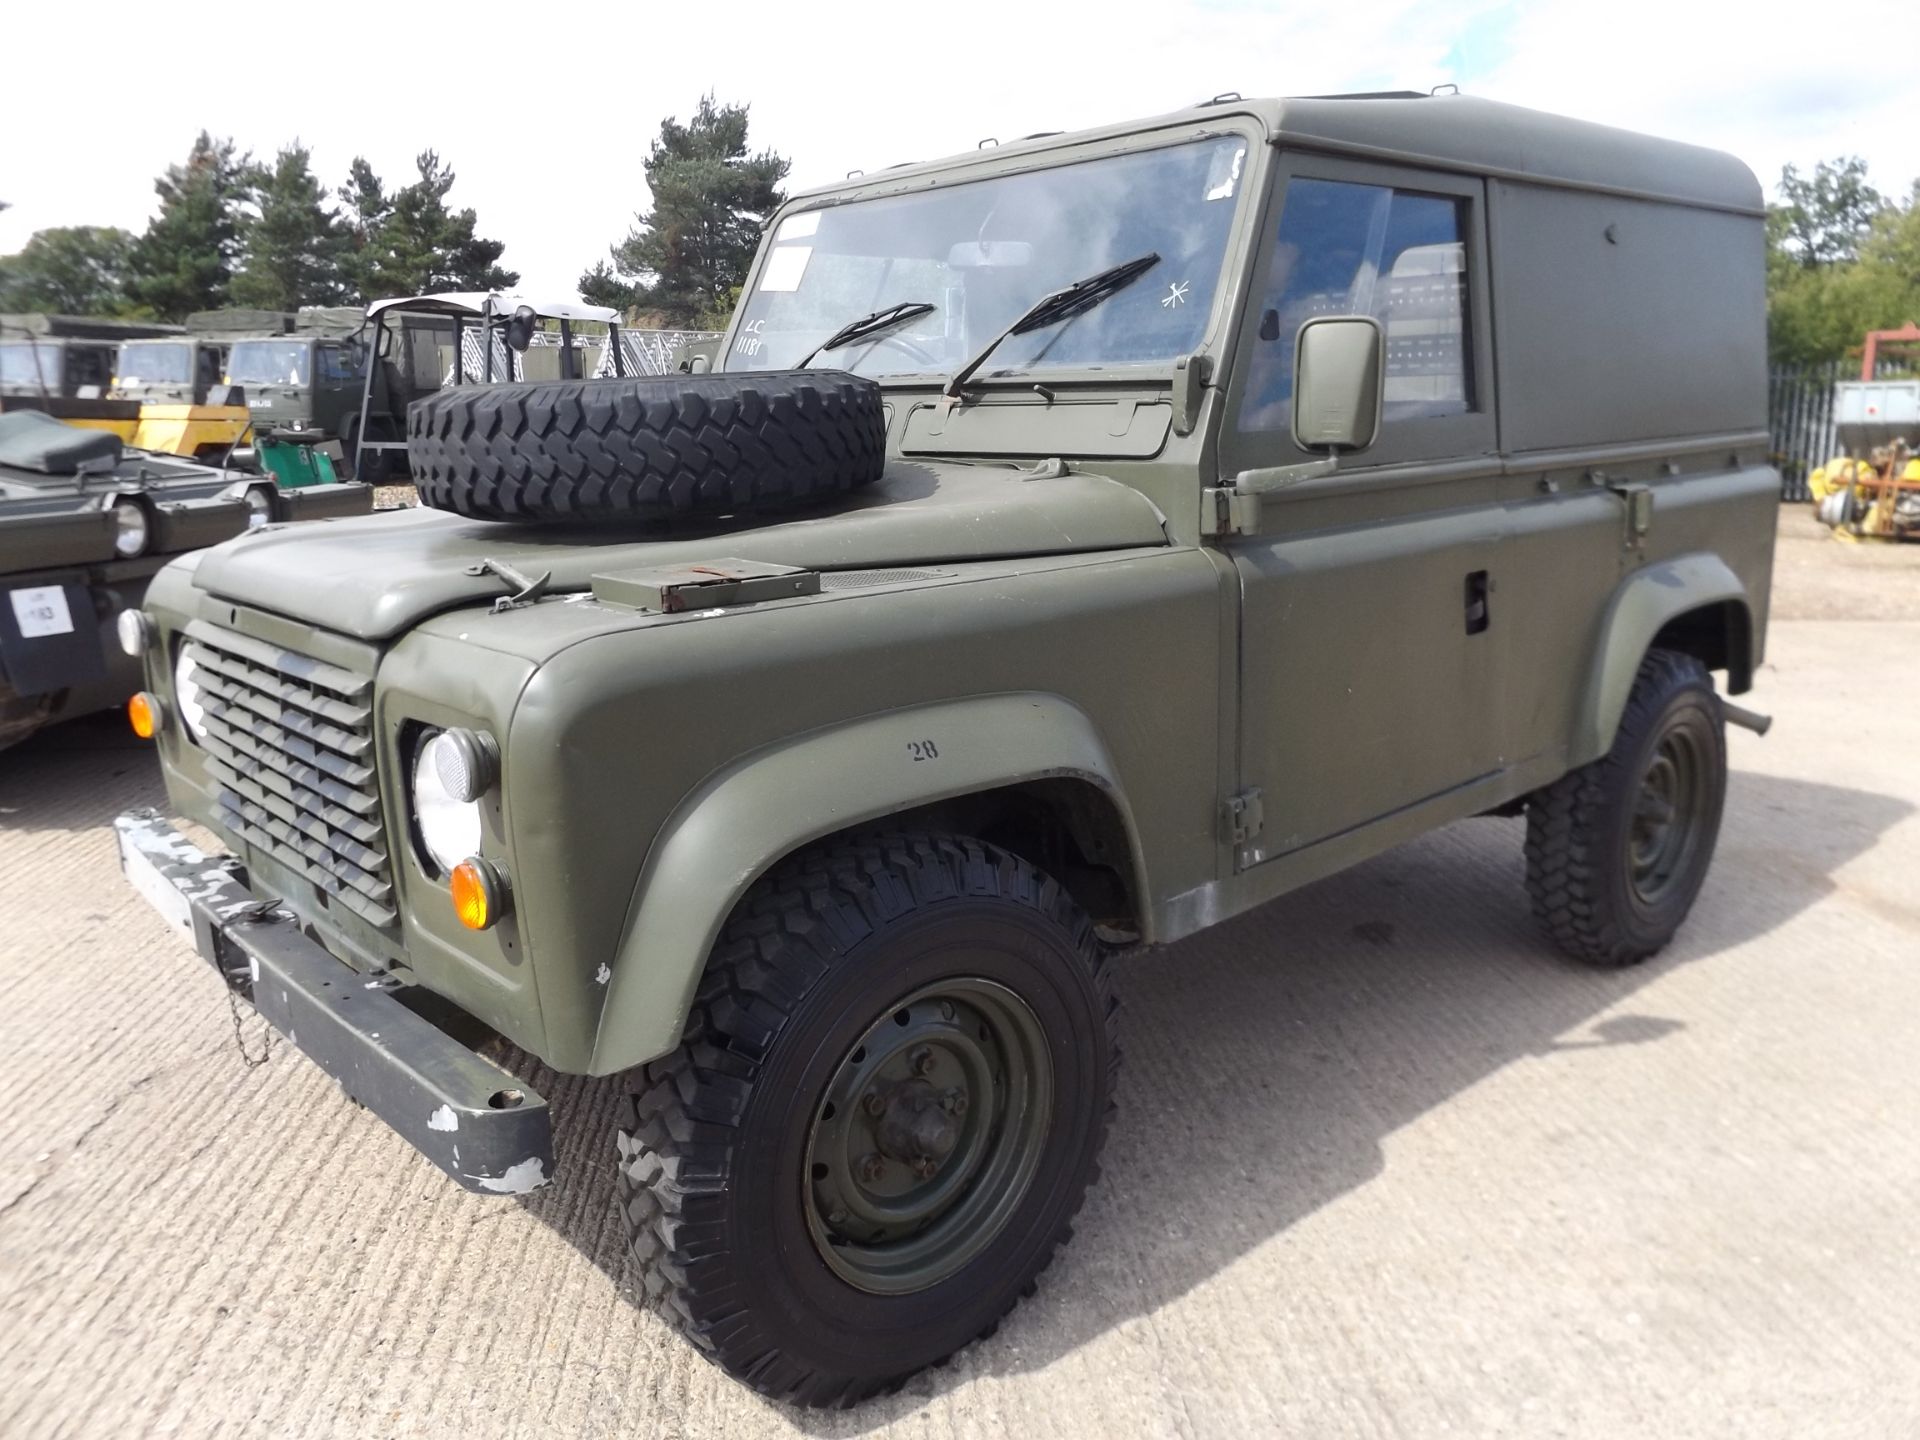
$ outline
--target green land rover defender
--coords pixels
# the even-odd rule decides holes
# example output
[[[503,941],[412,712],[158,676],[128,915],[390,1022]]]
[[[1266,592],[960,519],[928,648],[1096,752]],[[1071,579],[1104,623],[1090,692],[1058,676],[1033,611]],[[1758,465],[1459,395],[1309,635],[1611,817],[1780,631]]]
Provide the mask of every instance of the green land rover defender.
[[[425,509],[249,534],[163,569],[146,596],[146,683],[171,805],[232,852],[209,856],[152,812],[118,821],[126,874],[263,1017],[462,1186],[516,1195],[552,1178],[547,1103],[472,1047],[628,1087],[632,1109],[608,1162],[649,1295],[715,1361],[772,1396],[836,1405],[885,1388],[990,1330],[1045,1269],[1097,1174],[1118,1057],[1112,954],[1171,943],[1434,827],[1488,813],[1526,816],[1525,887],[1545,936],[1582,962],[1626,966],[1667,945],[1705,881],[1727,786],[1726,723],[1765,724],[1719,695],[1746,692],[1762,659],[1779,480],[1767,464],[1762,193],[1730,156],[1470,98],[1408,95],[1212,103],[1159,118],[871,174],[791,199],[771,218],[736,316],[705,374],[445,388],[407,411],[409,459]]]

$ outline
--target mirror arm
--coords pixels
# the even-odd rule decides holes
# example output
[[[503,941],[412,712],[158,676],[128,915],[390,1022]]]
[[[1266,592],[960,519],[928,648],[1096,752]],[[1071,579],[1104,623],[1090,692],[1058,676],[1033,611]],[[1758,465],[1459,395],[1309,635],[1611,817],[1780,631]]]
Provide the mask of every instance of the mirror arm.
[[[1240,472],[1233,479],[1230,487],[1236,494],[1253,495],[1272,493],[1308,481],[1332,475],[1338,470],[1338,457],[1331,454],[1313,461],[1285,466],[1253,469]]]

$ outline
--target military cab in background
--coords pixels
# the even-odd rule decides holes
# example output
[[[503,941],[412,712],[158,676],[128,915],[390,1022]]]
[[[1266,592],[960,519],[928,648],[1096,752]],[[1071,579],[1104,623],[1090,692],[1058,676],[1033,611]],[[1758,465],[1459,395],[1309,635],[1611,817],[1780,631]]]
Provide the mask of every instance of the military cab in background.
[[[132,338],[163,338],[179,334],[180,327],[57,314],[0,314],[0,399],[16,401],[10,408],[24,408],[17,402],[31,400],[101,401],[109,394],[119,344]]]
[[[440,387],[405,409],[407,455],[426,509],[298,531],[257,531],[159,573],[138,626],[169,803],[231,849],[210,857],[148,811],[117,822],[128,877],[269,1022],[462,1186],[512,1195],[551,1177],[550,1113],[538,1092],[470,1049],[474,1021],[560,1073],[626,1077],[634,1099],[615,1154],[621,1216],[648,1293],[705,1354],[766,1393],[803,1404],[850,1404],[983,1335],[1036,1283],[1094,1181],[1114,1102],[1116,950],[1169,944],[1435,827],[1479,816],[1525,816],[1524,888],[1544,936],[1584,963],[1632,965],[1672,940],[1708,876],[1727,783],[1726,724],[1766,724],[1723,697],[1748,690],[1763,660],[1779,480],[1768,463],[1762,190],[1731,156],[1472,98],[1408,95],[1214,102],[1157,118],[869,174],[789,199],[774,217],[710,374]]]

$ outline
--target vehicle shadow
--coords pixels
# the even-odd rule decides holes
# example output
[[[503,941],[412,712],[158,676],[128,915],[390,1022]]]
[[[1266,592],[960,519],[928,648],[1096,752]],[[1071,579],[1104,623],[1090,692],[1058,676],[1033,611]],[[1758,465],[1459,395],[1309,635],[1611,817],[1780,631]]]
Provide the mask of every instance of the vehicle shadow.
[[[1517,1060],[1600,1046],[1657,1044],[1684,1026],[1669,1016],[1616,1011],[1645,985],[1681,965],[1704,964],[1778,927],[1835,890],[1834,873],[1915,808],[1903,799],[1815,783],[1740,772],[1734,778],[1715,870],[1681,938],[1653,962],[1624,971],[1594,971],[1557,958],[1533,932],[1520,882],[1522,821],[1474,820],[1434,834],[1173,947],[1127,959],[1118,968],[1126,1057],[1103,1177],[1043,1283],[1041,1300],[1018,1307],[994,1338],[970,1348],[953,1366],[914,1377],[900,1393],[839,1414],[779,1408],[795,1426],[819,1435],[857,1434],[902,1416],[974,1375],[1036,1371],[1113,1327],[1158,1309],[1384,1169],[1384,1143],[1393,1132]],[[557,1184],[522,1202],[636,1300],[641,1292],[613,1211],[612,1154],[623,1084],[521,1070],[548,1095],[556,1112]]]
[[[132,735],[122,711],[112,710],[59,722],[0,753],[0,831],[76,831],[108,826],[121,811],[138,806],[166,807],[160,764],[152,744]]]

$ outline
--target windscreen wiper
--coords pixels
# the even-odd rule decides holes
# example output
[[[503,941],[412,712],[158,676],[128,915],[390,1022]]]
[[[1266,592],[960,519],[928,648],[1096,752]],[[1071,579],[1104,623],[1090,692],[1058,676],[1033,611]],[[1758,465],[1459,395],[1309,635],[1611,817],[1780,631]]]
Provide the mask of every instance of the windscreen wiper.
[[[1155,252],[1118,264],[1041,298],[956,372],[944,388],[944,397],[954,400],[960,399],[966,383],[1006,339],[1073,318],[1091,309],[1130,284],[1162,258]]]
[[[804,369],[820,354],[878,335],[899,325],[933,312],[936,307],[928,302],[905,302],[870,313],[851,322],[835,332],[801,359],[793,368]]]

